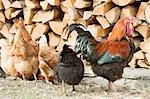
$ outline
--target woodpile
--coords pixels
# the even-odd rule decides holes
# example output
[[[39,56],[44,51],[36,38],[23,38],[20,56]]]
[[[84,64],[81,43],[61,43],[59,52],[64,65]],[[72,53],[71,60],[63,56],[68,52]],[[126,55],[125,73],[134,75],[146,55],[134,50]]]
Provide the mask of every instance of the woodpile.
[[[83,24],[88,27],[92,34],[96,39],[101,38],[106,36],[111,32],[112,28],[117,21],[121,18],[129,16],[135,16],[137,20],[137,24],[135,26],[135,31],[139,34],[138,37],[140,38],[135,40],[136,47],[140,47],[140,50],[134,54],[134,56],[132,60],[129,64],[130,66],[134,67],[138,65],[142,67],[146,67],[150,68],[150,12],[150,0],[94,0],[40,0],[0,0],[0,38],[7,38],[10,44],[14,41],[13,40],[15,34],[17,30],[15,26],[13,24],[13,20],[20,17],[23,18],[25,26],[28,32],[30,33],[33,40],[38,42],[40,38],[44,35],[46,35],[48,43],[49,46],[59,51],[61,50],[63,46],[67,39],[66,29],[68,25],[75,22],[79,22]],[[76,38],[76,34],[75,34],[68,39],[73,40],[67,42],[74,43],[74,39]],[[141,39],[142,37],[142,41],[141,43]]]

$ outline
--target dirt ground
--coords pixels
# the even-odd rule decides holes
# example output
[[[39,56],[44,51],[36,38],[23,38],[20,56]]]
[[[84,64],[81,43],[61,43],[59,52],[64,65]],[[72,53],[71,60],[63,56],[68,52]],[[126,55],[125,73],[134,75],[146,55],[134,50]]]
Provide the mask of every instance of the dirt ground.
[[[16,78],[18,79],[8,76],[6,78],[0,69],[0,99],[150,99],[150,80],[146,81],[147,80],[125,80],[124,78],[115,82],[117,90],[117,92],[111,92],[107,90],[108,88],[108,81],[100,77],[88,77],[84,77],[80,84],[77,86],[75,86],[76,91],[72,92],[72,86],[66,86],[68,96],[64,96],[62,93],[62,86],[60,85],[55,85],[50,83],[46,83],[42,81],[38,80],[37,82],[33,81],[26,80],[26,81],[19,78]],[[141,73],[141,74],[137,73],[138,71],[128,69],[126,70],[130,70],[131,74],[134,75],[136,75],[134,73],[138,74],[142,77],[142,72]],[[92,76],[93,75],[90,68],[86,68],[86,70],[85,74],[90,74],[90,76]],[[147,71],[148,71],[147,73],[148,77],[146,76],[147,79],[149,77],[149,70],[147,70],[144,69],[144,73],[143,78]],[[123,74],[125,75],[126,73],[129,74],[129,71],[127,71]],[[142,71],[142,70],[143,69],[139,69],[139,71]]]
[[[15,79],[11,77],[6,77],[8,78],[0,78],[0,99],[150,99],[150,92],[148,92],[145,90],[132,90],[125,87],[127,86],[116,86],[119,88],[117,92],[110,92],[106,91],[108,87],[104,86],[104,87],[99,85],[93,84],[87,84],[86,85],[85,80],[88,81],[87,78],[82,80],[81,84],[77,86],[76,87],[76,91],[72,92],[71,91],[71,86],[67,86],[67,88],[68,96],[64,96],[62,93],[62,89],[61,85],[54,85],[50,83],[45,83],[42,81],[36,81],[38,82],[32,81],[25,81],[18,78],[19,79]]]

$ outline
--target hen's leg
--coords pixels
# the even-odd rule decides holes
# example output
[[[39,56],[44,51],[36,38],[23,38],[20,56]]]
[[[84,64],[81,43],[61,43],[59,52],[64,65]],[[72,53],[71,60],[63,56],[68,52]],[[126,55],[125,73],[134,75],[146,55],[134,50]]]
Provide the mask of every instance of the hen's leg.
[[[116,91],[116,87],[114,83],[115,82],[109,81],[109,90]]]
[[[22,79],[25,80],[26,80],[25,77],[25,75],[24,74],[20,74],[22,75]]]
[[[37,80],[36,73],[33,73],[33,75],[36,82]]]
[[[72,89],[72,91],[75,91],[75,86],[73,84]]]
[[[65,83],[62,79],[62,89],[63,87],[62,91],[63,89],[63,93],[66,97],[67,95],[65,85]]]

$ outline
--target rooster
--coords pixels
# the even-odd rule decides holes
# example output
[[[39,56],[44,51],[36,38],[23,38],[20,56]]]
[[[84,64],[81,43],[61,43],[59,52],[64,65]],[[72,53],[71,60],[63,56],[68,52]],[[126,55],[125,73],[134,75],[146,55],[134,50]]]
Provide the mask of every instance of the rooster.
[[[63,49],[60,54],[60,59],[59,63],[55,66],[54,73],[55,71],[55,77],[57,81],[61,81],[63,86],[63,92],[66,96],[67,95],[66,92],[65,87],[65,83],[71,85],[73,85],[73,91],[75,90],[74,85],[78,85],[81,80],[82,80],[84,72],[84,66],[82,60],[76,56],[76,54],[72,49],[68,48],[69,46],[65,44],[63,47]]]
[[[112,30],[112,32],[108,37],[107,39],[101,42],[97,42],[91,34],[86,27],[81,24],[76,23],[72,24],[68,27],[68,37],[71,32],[75,30],[76,32],[77,30],[78,35],[76,39],[75,48],[75,52],[78,53],[79,53],[84,57],[91,63],[93,72],[99,76],[106,78],[109,82],[109,89],[113,90],[114,92],[116,89],[114,84],[115,83],[113,82],[122,77],[123,69],[123,68],[127,66],[127,63],[131,60],[132,56],[133,53],[135,49],[134,45],[131,38],[135,36],[133,24],[135,23],[135,21],[134,17],[127,17],[119,20],[115,25]]]

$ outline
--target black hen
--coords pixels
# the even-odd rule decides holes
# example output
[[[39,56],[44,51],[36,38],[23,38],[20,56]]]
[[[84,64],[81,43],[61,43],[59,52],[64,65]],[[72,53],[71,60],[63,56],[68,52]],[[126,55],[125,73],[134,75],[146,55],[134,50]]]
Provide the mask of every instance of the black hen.
[[[75,90],[74,87],[74,85],[78,85],[81,80],[82,80],[84,73],[84,67],[83,63],[80,58],[77,57],[75,52],[71,49],[67,47],[69,47],[68,45],[64,45],[63,48],[62,52],[60,54],[60,61],[57,65],[54,70],[55,74],[55,77],[57,80],[62,82],[63,88],[64,90],[63,91],[66,95],[65,88],[65,83],[71,85],[73,85],[73,90]]]

